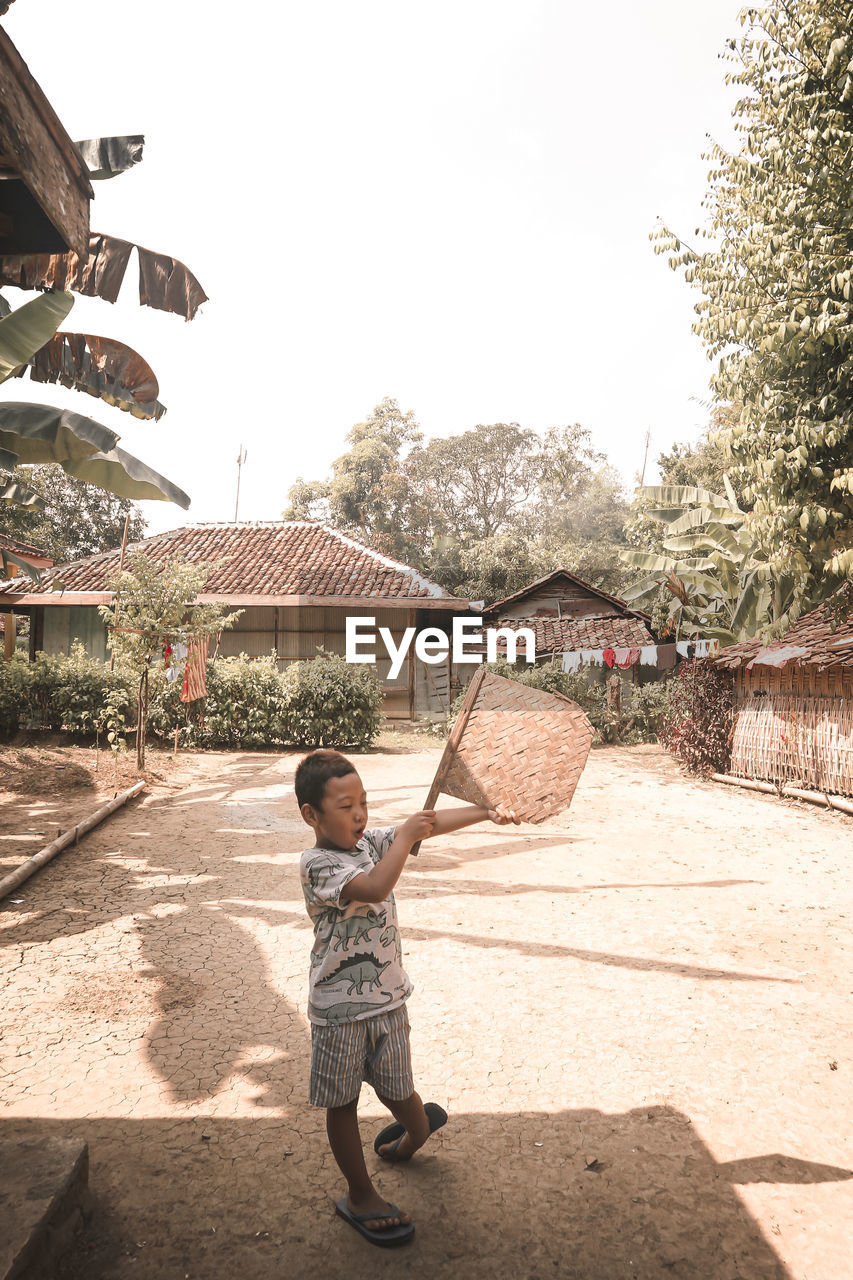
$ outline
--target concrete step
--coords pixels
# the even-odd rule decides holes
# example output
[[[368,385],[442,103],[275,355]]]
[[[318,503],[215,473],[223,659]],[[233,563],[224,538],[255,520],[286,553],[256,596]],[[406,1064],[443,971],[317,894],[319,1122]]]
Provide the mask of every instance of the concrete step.
[[[68,1250],[75,1233],[83,1224],[89,1213],[88,1172],[88,1146],[82,1139],[41,1137],[21,1140],[0,1140],[0,1280],[44,1280],[52,1275],[59,1258]]]

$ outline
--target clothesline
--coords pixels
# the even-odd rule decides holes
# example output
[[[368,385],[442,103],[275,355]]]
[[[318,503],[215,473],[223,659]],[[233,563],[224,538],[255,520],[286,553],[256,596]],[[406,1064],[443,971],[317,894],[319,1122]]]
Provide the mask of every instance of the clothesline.
[[[637,664],[661,671],[674,668],[678,657],[687,658],[703,658],[719,652],[720,645],[718,640],[701,639],[694,641],[680,641],[668,644],[633,647],[625,646],[563,651],[562,656],[562,670],[567,673],[574,673],[585,667],[596,666],[617,667],[624,670]]]

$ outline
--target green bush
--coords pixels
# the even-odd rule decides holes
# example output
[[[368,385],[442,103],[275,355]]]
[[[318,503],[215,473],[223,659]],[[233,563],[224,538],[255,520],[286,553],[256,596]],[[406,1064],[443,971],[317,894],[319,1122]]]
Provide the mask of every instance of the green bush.
[[[342,657],[321,650],[315,659],[294,663],[285,670],[282,677],[286,706],[284,718],[287,741],[301,747],[366,747],[372,744],[378,734],[383,716],[383,700],[379,683],[373,670],[364,665],[347,664]]]
[[[172,742],[176,726],[179,731],[179,744],[191,748],[226,746],[241,748],[265,747],[283,742],[285,701],[282,680],[278,672],[274,655],[262,658],[252,658],[242,655],[208,661],[206,669],[207,697],[189,705],[180,700],[182,681],[167,682],[165,669],[152,670],[149,687],[150,692],[148,726],[157,736]]]
[[[8,662],[0,663],[0,734],[11,735],[19,729],[23,686],[25,675],[25,671],[29,664],[25,658],[16,655]]]
[[[75,642],[70,655],[51,655],[39,652],[33,662],[18,654],[8,663],[0,664],[0,732],[11,734],[20,729],[43,729],[87,735],[109,732],[113,725],[127,716],[132,700],[128,678],[118,671],[112,672],[98,660],[88,657],[82,644]]]

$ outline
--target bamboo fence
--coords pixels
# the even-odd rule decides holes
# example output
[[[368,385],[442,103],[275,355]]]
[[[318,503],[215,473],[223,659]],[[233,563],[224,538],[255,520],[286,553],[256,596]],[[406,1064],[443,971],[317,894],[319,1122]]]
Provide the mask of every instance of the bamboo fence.
[[[818,671],[794,665],[780,670],[761,668],[737,672],[737,710],[733,735],[730,772],[735,775],[765,780],[781,785],[792,783],[827,793],[853,796],[853,672],[845,669]]]

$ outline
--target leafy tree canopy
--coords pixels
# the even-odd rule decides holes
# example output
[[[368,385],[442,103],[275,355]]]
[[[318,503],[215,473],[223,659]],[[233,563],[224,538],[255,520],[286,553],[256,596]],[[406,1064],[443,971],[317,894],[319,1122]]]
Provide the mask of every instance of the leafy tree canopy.
[[[480,425],[452,437],[424,440],[412,413],[401,413],[396,400],[386,399],[348,434],[349,450],[333,462],[331,480],[308,482],[301,479],[291,488],[285,518],[323,519],[416,568],[463,596],[492,600],[513,592],[526,582],[561,564],[614,591],[625,577],[615,549],[624,543],[622,528],[627,508],[618,474],[590,444],[589,432],[577,424],[552,429],[541,435],[514,422]]]
[[[694,328],[717,363],[711,384],[718,398],[743,404],[738,423],[726,430],[726,442],[741,470],[744,497],[754,508],[748,524],[774,564],[795,571],[793,602],[780,628],[807,604],[826,596],[853,567],[853,258],[851,236],[853,197],[853,18],[848,0],[782,0],[741,14],[742,36],[729,42],[730,80],[742,93],[733,113],[741,145],[732,152],[713,146],[706,201],[707,219],[692,245],[664,226],[656,235],[656,246],[701,294]]]
[[[120,546],[127,514],[131,516],[128,532],[129,542],[144,537],[146,521],[138,507],[128,499],[118,497],[97,486],[73,478],[57,465],[47,463],[17,468],[13,477],[18,483],[38,493],[45,502],[44,509],[0,505],[0,532],[41,549],[58,564]]]

